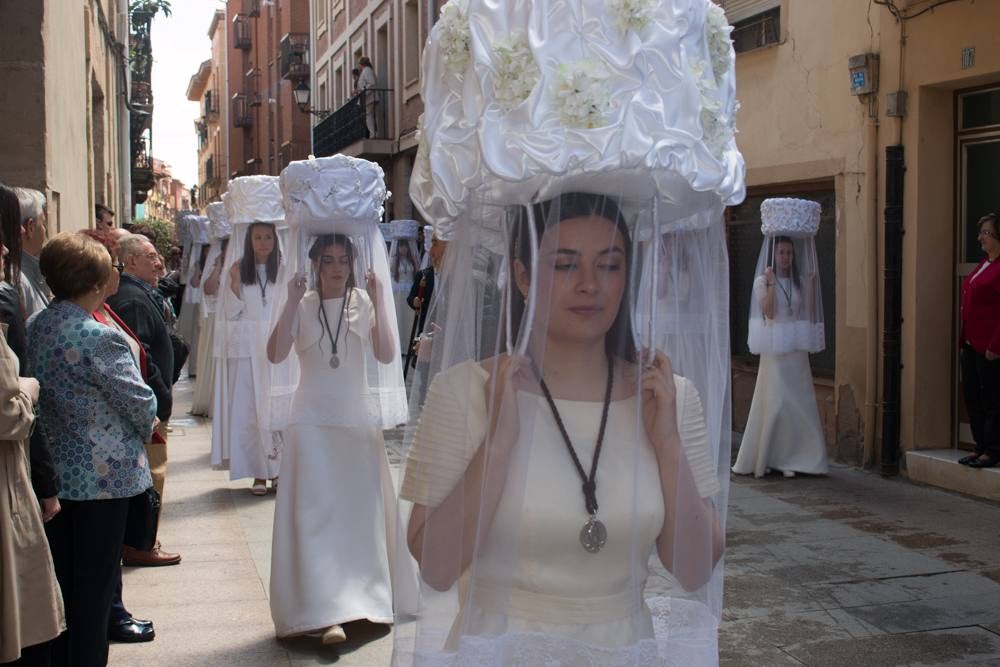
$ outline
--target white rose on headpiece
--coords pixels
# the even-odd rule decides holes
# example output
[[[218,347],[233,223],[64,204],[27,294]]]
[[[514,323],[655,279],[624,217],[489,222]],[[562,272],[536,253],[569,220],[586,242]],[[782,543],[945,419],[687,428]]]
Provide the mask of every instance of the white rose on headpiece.
[[[709,3],[705,24],[706,40],[708,44],[714,76],[717,83],[721,83],[724,76],[729,71],[732,59],[731,46],[732,42],[730,35],[733,29],[727,21],[724,10],[719,6],[713,3]]]
[[[657,5],[657,0],[610,0],[609,7],[615,15],[615,23],[623,33],[631,30],[640,31],[646,27],[651,21]]]
[[[440,18],[438,24],[439,37],[438,42],[442,57],[448,69],[454,73],[459,74],[464,72],[470,61],[470,48],[471,34],[467,16],[455,2],[448,2],[441,10]]]
[[[583,60],[559,65],[556,72],[556,84],[554,90],[555,101],[563,123],[569,127],[588,128],[599,127],[604,121],[604,116],[610,108],[611,102],[606,81],[610,74],[603,64],[590,60]]]
[[[494,48],[496,59],[496,77],[494,81],[494,92],[497,102],[506,113],[527,99],[540,78],[540,71],[524,34],[515,34],[507,39],[498,41]]]

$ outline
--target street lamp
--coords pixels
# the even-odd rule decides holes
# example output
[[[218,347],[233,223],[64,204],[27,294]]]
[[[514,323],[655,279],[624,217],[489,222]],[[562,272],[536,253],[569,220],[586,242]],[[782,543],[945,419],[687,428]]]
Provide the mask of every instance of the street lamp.
[[[305,80],[301,80],[293,90],[293,97],[300,110],[305,113],[309,113],[324,119],[331,112],[327,110],[314,110],[309,105],[311,92]]]

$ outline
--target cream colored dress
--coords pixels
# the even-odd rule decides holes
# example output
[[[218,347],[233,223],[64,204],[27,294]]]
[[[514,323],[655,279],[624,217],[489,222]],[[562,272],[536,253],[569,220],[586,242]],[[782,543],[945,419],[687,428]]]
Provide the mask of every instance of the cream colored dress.
[[[503,493],[490,532],[477,550],[482,556],[463,577],[461,607],[447,642],[447,650],[464,652],[467,638],[490,637],[514,633],[534,633],[600,647],[623,647],[653,636],[653,623],[642,593],[650,559],[664,519],[664,502],[654,453],[644,434],[637,431],[637,409],[635,397],[612,402],[598,472],[599,518],[608,526],[608,544],[597,554],[586,553],[578,539],[585,517],[579,478],[543,396],[520,391],[518,397],[522,428]],[[486,435],[486,370],[468,361],[439,374],[432,382],[408,460],[400,497],[428,507],[437,507],[457,484]],[[680,436],[702,498],[714,497],[720,490],[708,439],[699,398],[690,381],[674,375]],[[592,457],[601,416],[601,403],[555,400],[580,460],[587,466]]]

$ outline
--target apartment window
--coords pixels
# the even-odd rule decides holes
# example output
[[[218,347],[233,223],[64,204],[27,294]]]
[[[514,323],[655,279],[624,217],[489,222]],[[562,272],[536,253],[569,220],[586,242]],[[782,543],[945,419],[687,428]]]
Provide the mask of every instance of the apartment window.
[[[415,83],[419,78],[420,64],[420,40],[419,21],[420,9],[417,0],[406,0],[404,5],[403,22],[404,48],[404,84]]]
[[[324,31],[327,18],[327,12],[328,0],[314,0],[314,15],[318,34]]]
[[[732,39],[736,53],[742,53],[776,43],[780,40],[780,10],[781,0],[725,0],[720,3],[725,10],[728,20],[733,26]]]
[[[334,79],[334,94],[333,107],[338,108],[343,105],[345,100],[344,95],[344,71],[342,66],[338,66],[335,70]]]

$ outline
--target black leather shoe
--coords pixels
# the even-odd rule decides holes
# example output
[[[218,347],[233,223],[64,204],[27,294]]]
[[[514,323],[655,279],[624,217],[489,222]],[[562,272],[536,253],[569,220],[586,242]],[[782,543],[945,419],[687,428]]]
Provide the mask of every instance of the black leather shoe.
[[[971,468],[988,468],[996,466],[999,461],[1000,463],[1000,457],[990,455],[985,458],[980,458],[975,461],[968,464]]]
[[[132,618],[130,621],[109,627],[108,637],[111,641],[125,643],[139,643],[152,641],[155,637],[155,632],[151,621],[138,621]]]

